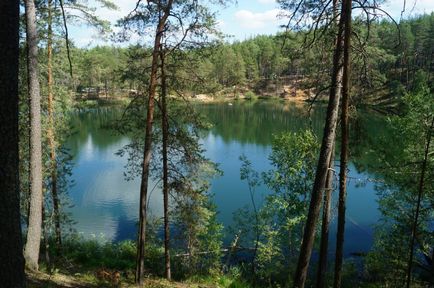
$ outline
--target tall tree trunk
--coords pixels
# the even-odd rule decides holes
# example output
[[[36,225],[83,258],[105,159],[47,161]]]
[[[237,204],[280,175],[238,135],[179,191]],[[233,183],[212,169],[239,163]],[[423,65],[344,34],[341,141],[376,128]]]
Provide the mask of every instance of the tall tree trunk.
[[[33,0],[25,0],[26,20],[26,29],[28,52],[28,86],[30,106],[30,199],[30,205],[29,224],[27,234],[27,240],[24,253],[27,267],[34,270],[38,270],[38,264],[40,248],[42,216],[42,202],[43,198],[42,187],[42,163],[41,140],[41,126],[40,103],[40,94],[38,64],[38,40],[36,24],[36,12],[35,5]]]
[[[51,273],[51,261],[49,253],[49,242],[48,240],[49,236],[47,224],[47,219],[46,214],[45,207],[46,206],[42,205],[42,221],[43,241],[45,262],[47,266],[47,269],[48,273]]]
[[[47,133],[50,151],[51,187],[51,193],[53,205],[54,218],[56,242],[59,252],[62,243],[61,230],[60,215],[59,204],[59,200],[57,188],[57,169],[56,150],[54,116],[54,107],[53,84],[52,59],[52,40],[53,36],[52,29],[52,0],[48,0],[48,29],[47,52],[47,61],[48,95],[48,115],[49,121],[48,133]]]
[[[173,0],[168,0],[167,5],[164,10],[164,14],[159,20],[156,31],[153,50],[149,88],[147,111],[147,120],[145,134],[145,142],[142,173],[140,191],[140,201],[139,224],[138,247],[137,251],[136,274],[136,283],[141,285],[143,283],[144,263],[145,246],[146,236],[147,196],[149,172],[149,167],[151,159],[152,141],[152,130],[154,114],[154,99],[156,94],[159,53],[161,42],[162,33],[164,32],[164,27],[170,12]]]
[[[431,262],[431,282],[434,283],[434,247],[432,247]]]
[[[413,262],[414,254],[414,247],[417,231],[418,221],[420,210],[421,202],[423,194],[424,187],[425,175],[427,168],[431,140],[432,136],[432,132],[434,128],[434,117],[432,117],[431,124],[427,132],[427,137],[424,154],[424,158],[422,164],[421,171],[421,175],[419,180],[418,193],[415,215],[414,220],[412,227],[411,239],[410,244],[410,254],[408,262],[407,271],[407,276],[406,287],[409,288],[411,283],[411,278]],[[433,263],[434,268],[434,259],[432,259]],[[434,251],[433,256],[434,258]]]
[[[251,276],[253,280],[253,287],[256,287],[257,283],[256,270],[256,266],[257,260],[256,260],[258,252],[259,246],[260,237],[259,216],[256,204],[254,198],[254,193],[253,188],[249,183],[249,191],[255,217],[255,226],[254,230],[255,234],[255,244],[252,257],[251,264],[252,266],[251,271],[252,275]]]
[[[19,178],[18,130],[18,66],[19,44],[18,40],[19,18],[19,0],[0,1],[0,116],[0,225],[1,229],[0,238],[0,273],[1,285],[5,287],[20,288],[25,286],[24,264],[20,216],[19,183]]]
[[[308,215],[305,226],[303,238],[296,271],[294,279],[294,287],[299,288],[303,288],[305,284],[315,236],[315,232],[321,206],[321,202],[324,188],[325,188],[331,154],[333,153],[338,115],[339,105],[341,94],[341,86],[343,69],[342,60],[344,20],[343,14],[339,21],[338,32],[334,54],[332,75],[330,93],[326,118],[320,154],[313,188],[311,198]]]
[[[344,57],[343,80],[342,105],[341,112],[341,147],[340,164],[339,187],[338,221],[335,263],[334,287],[337,288],[341,287],[344,241],[346,204],[346,198],[347,174],[349,142],[349,121],[348,117],[349,103],[351,67],[350,66],[351,33],[351,24],[352,0],[345,0],[345,10],[344,15],[345,19],[344,46]]]
[[[170,240],[169,217],[169,194],[168,171],[168,151],[167,153],[168,141],[169,129],[167,105],[166,101],[167,95],[167,86],[165,70],[165,57],[163,48],[161,46],[161,52],[160,56],[161,62],[161,99],[162,121],[162,141],[163,175],[163,191],[164,213],[164,237],[165,259],[165,275],[168,280],[171,280],[171,274],[170,251]]]
[[[328,255],[329,234],[329,230],[331,218],[331,205],[333,188],[334,166],[335,146],[334,142],[330,157],[329,170],[327,175],[326,186],[326,190],[324,195],[322,223],[321,234],[320,251],[318,268],[317,275],[317,280],[316,287],[321,288],[326,287],[326,278]],[[333,28],[337,28],[338,2],[337,0],[333,0],[333,10],[332,8],[333,16]]]
[[[320,249],[319,262],[317,276],[317,282],[316,287],[321,288],[326,287],[326,283],[325,279],[327,268],[328,245],[329,235],[329,230],[331,215],[331,204],[333,188],[334,166],[334,147],[333,147],[329,165],[329,169],[326,182],[326,190],[324,196],[321,235]]]

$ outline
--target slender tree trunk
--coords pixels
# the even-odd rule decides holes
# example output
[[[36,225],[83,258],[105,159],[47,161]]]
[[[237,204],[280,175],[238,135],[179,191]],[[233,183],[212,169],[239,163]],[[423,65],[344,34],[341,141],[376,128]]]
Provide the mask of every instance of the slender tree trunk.
[[[48,242],[49,235],[48,230],[45,210],[45,206],[43,204],[42,209],[42,224],[43,238],[44,254],[45,260],[47,267],[48,273],[51,273],[51,262],[49,252],[49,240]]]
[[[59,252],[62,243],[61,230],[60,215],[59,204],[59,200],[57,188],[57,165],[56,154],[54,110],[53,82],[52,61],[52,39],[53,35],[52,30],[52,0],[48,0],[48,29],[47,52],[47,61],[48,95],[48,115],[49,121],[48,134],[47,132],[50,151],[51,175],[51,191],[53,206],[56,241]]]
[[[149,88],[147,111],[147,120],[145,134],[145,143],[143,161],[143,167],[141,180],[140,193],[139,231],[136,270],[136,283],[141,285],[143,283],[144,263],[145,246],[146,236],[147,196],[149,172],[149,167],[151,159],[152,141],[152,130],[154,114],[154,99],[156,94],[159,51],[161,43],[161,38],[164,31],[164,27],[170,12],[173,0],[168,0],[163,16],[159,20],[156,31],[153,50]]]
[[[163,191],[164,213],[164,237],[165,259],[165,275],[168,280],[171,280],[171,274],[170,251],[170,240],[169,217],[169,194],[168,171],[168,151],[167,153],[168,141],[169,129],[167,105],[166,101],[167,95],[167,86],[165,70],[165,57],[163,48],[161,46],[161,52],[160,56],[161,62],[161,97],[162,119],[162,141],[163,175]]]
[[[331,205],[333,188],[334,166],[335,146],[334,142],[330,157],[329,170],[327,175],[326,186],[326,190],[324,195],[323,212],[321,235],[320,251],[318,268],[317,275],[317,280],[316,287],[321,288],[326,287],[326,278],[328,255],[329,233],[330,222],[331,220]],[[337,26],[338,4],[338,0],[333,0],[333,27],[336,28]]]
[[[414,220],[412,227],[411,240],[410,247],[410,254],[408,262],[407,271],[407,276],[406,287],[409,288],[411,283],[411,278],[413,262],[414,254],[414,247],[417,231],[418,221],[420,210],[421,202],[423,194],[424,187],[425,175],[427,168],[431,138],[432,132],[434,128],[434,117],[432,117],[431,124],[427,132],[427,137],[424,154],[424,158],[422,163],[420,181],[419,179],[418,195],[417,199],[415,215]],[[434,268],[434,259],[432,259],[433,263]],[[433,256],[434,258],[434,251]]]
[[[343,256],[345,227],[346,201],[347,172],[349,148],[349,121],[348,112],[349,108],[350,80],[351,73],[350,60],[351,38],[351,24],[352,0],[345,0],[345,14],[344,51],[343,85],[341,116],[341,146],[340,165],[339,188],[338,217],[337,240],[336,244],[335,267],[334,287],[337,288],[341,287]]]
[[[225,265],[224,266],[223,273],[228,271],[229,269],[229,264],[230,266],[232,256],[235,252],[237,247],[241,232],[241,230],[240,229],[236,235],[235,233],[234,239],[231,244],[230,248],[228,252],[228,254]]]
[[[329,165],[329,169],[326,182],[326,190],[324,195],[323,210],[320,250],[318,271],[317,274],[317,283],[316,287],[321,288],[326,287],[326,279],[325,279],[327,268],[328,245],[329,235],[329,230],[331,215],[331,204],[333,188],[334,166],[334,147],[333,147]]]
[[[333,68],[326,120],[324,130],[320,154],[313,188],[311,198],[308,215],[305,226],[301,248],[298,261],[296,273],[294,279],[294,288],[304,288],[315,237],[315,232],[321,206],[322,195],[325,188],[331,154],[333,153],[338,115],[339,105],[341,93],[341,86],[343,69],[342,61],[344,18],[342,14],[338,26],[338,32],[333,62]]]
[[[105,79],[105,97],[108,98],[108,86],[107,79]]]
[[[259,217],[255,201],[254,200],[254,196],[252,188],[249,184],[249,190],[252,204],[255,215],[255,243],[251,264],[252,265],[252,269],[253,287],[256,287],[256,283],[257,279],[256,274],[256,261],[259,245],[260,236],[259,225]]]
[[[431,282],[433,282],[434,284],[434,247],[432,247],[431,262]]]
[[[42,163],[41,140],[41,126],[40,103],[40,91],[38,75],[38,40],[36,24],[36,12],[35,5],[33,0],[27,0],[25,1],[28,55],[28,87],[30,102],[30,189],[30,204],[29,225],[27,235],[27,240],[24,253],[27,267],[34,270],[38,270],[38,264],[40,248],[42,216],[42,202],[43,198],[42,187]]]
[[[1,285],[5,287],[18,288],[25,287],[24,263],[20,216],[19,182],[18,126],[18,66],[19,44],[18,40],[19,18],[19,0],[0,1],[0,123],[0,225],[1,229],[0,238],[0,273]]]

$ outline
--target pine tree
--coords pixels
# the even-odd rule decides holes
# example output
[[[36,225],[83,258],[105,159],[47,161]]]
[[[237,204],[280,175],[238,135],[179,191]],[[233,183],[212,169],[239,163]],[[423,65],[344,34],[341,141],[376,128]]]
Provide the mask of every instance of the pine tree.
[[[0,273],[1,285],[5,287],[18,288],[25,287],[24,263],[20,213],[19,206],[19,191],[18,162],[19,158],[18,153],[18,62],[19,46],[18,42],[19,18],[19,1],[2,1],[0,4],[0,64],[0,108],[0,195],[0,224],[1,228],[0,239]]]

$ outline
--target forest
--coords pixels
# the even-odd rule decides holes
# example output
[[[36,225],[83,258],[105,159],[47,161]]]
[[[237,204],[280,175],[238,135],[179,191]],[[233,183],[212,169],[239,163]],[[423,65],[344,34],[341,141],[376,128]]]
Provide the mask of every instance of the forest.
[[[286,23],[277,33],[234,39],[220,31],[216,12],[243,1],[214,0],[138,0],[131,11],[113,24],[99,16],[96,6],[116,12],[119,2],[110,0],[13,0],[0,2],[0,287],[213,287],[232,288],[255,287],[432,287],[434,283],[434,151],[432,140],[434,129],[434,11],[403,18],[402,13],[412,5],[404,1],[400,19],[394,19],[377,0],[274,0]],[[73,25],[93,27],[108,44],[82,47],[70,37]]]

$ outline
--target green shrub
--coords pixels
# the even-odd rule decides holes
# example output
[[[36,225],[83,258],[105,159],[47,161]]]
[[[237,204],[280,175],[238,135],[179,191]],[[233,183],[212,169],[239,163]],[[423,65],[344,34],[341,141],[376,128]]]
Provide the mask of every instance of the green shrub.
[[[255,93],[251,91],[247,91],[244,96],[246,98],[244,99],[251,100],[256,100],[258,99],[258,95],[255,94]]]
[[[133,269],[135,265],[136,246],[134,242],[130,241],[125,241],[117,243],[105,242],[101,239],[96,238],[88,240],[79,237],[75,237],[66,240],[63,244],[63,250],[62,250],[64,257],[77,264],[84,267],[91,268],[105,267],[108,268],[122,270]]]

